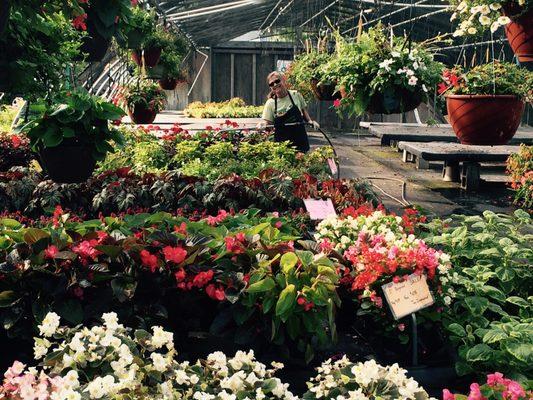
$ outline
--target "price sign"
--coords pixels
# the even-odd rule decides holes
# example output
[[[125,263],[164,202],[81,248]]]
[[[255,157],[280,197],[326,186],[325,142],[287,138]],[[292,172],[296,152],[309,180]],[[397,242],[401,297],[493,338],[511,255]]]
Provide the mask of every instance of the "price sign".
[[[336,175],[338,171],[337,165],[334,159],[330,158],[328,158],[327,161],[330,169],[333,175]]]
[[[425,275],[412,274],[404,281],[396,283],[392,282],[386,284],[382,286],[384,294],[395,319],[397,320],[405,316],[413,313],[434,304],[434,300],[427,283],[427,279]]]
[[[335,216],[337,215],[331,199],[328,198],[327,200],[303,199],[306,208],[309,213],[312,220],[321,220],[331,216]]]

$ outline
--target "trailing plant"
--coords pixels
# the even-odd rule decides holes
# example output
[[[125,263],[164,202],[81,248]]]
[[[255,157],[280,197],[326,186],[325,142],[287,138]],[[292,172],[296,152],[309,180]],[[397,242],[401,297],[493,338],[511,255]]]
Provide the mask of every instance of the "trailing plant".
[[[361,34],[355,42],[348,42],[339,36],[337,40],[338,47],[337,56],[332,58],[327,65],[323,66],[324,73],[323,79],[330,81],[335,81],[343,94],[343,99],[335,102],[335,106],[341,110],[345,110],[352,114],[360,115],[368,111],[373,112],[380,111],[389,112],[405,109],[422,100],[426,95],[438,82],[443,67],[441,63],[434,61],[432,47],[436,41],[441,41],[440,37],[421,43],[407,42],[408,38],[388,37],[383,26],[379,25]]]
[[[306,100],[311,100],[313,97],[313,93],[311,85],[311,81],[314,80],[318,83],[326,84],[337,83],[334,81],[328,81],[325,75],[324,66],[336,55],[330,54],[326,51],[313,49],[309,49],[308,51],[296,56],[285,76],[290,87],[296,89],[303,95]]]
[[[512,63],[493,61],[493,63],[479,65],[468,71],[464,72],[461,67],[456,67],[450,70],[444,70],[442,77],[443,82],[439,83],[438,90],[439,94],[492,95],[513,95],[529,102],[533,95],[533,73]]]
[[[122,136],[114,129],[109,127],[109,121],[120,119],[124,114],[122,110],[101,98],[90,95],[85,89],[78,89],[63,93],[58,102],[48,107],[42,116],[31,121],[21,129],[28,135],[32,149],[37,152],[44,148],[56,147],[64,143],[85,146],[96,160],[103,160],[107,153],[114,151],[113,144],[122,145]]]
[[[514,203],[520,205],[527,210],[533,209],[533,146],[529,146],[522,144],[518,152],[511,155],[507,161],[507,172],[509,175],[511,180],[510,185],[515,194],[514,195]]]
[[[531,216],[523,210],[516,210],[513,215],[496,214],[486,210],[482,216],[455,216],[447,220],[434,220],[428,226],[430,232],[425,240],[430,244],[437,246],[450,255],[453,268],[443,282],[452,290],[453,306],[443,309],[443,316],[450,338],[458,347],[459,360],[455,367],[460,374],[489,372],[496,369],[515,379],[523,380],[530,376],[533,363],[531,348],[533,324],[530,291],[533,279],[530,267],[533,261],[533,251],[530,245],[532,238],[531,231],[532,227]]]
[[[216,103],[202,103],[198,101],[190,103],[184,111],[184,114],[189,117],[198,118],[251,118],[260,117],[262,112],[262,106],[248,106],[241,98],[234,98],[227,101]]]
[[[533,7],[533,2],[529,0],[450,0],[452,14],[449,21],[457,21],[459,24],[458,28],[454,31],[453,35],[457,37],[473,35],[480,35],[490,27],[491,34],[495,32],[501,27],[505,26],[511,22],[511,20],[525,13]]]

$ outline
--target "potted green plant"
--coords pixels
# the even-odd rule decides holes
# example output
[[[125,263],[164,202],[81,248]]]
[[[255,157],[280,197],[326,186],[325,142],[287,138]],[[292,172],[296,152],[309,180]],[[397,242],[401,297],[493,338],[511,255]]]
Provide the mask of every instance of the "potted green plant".
[[[508,41],[515,54],[521,62],[533,62],[533,0],[450,0],[452,15],[450,19],[452,21],[456,20],[459,24],[453,35],[457,37],[472,35],[479,35],[489,28],[492,33],[496,32],[500,27],[504,26]]]
[[[325,52],[312,49],[305,52],[297,56],[293,62],[287,76],[289,83],[304,94],[311,92],[317,100],[328,101],[340,99],[340,95],[336,89],[336,81],[328,81],[324,76],[323,66],[334,56]]]
[[[171,32],[161,26],[157,26],[154,31],[146,35],[141,44],[141,48],[132,51],[132,58],[137,65],[141,66],[144,64],[145,67],[155,67],[159,62],[163,49],[166,48],[171,47],[173,43],[173,36]]]
[[[70,92],[66,92],[59,97],[60,101],[47,107],[43,115],[29,122],[22,130],[26,132],[30,140],[31,148],[38,153],[44,169],[54,181],[62,183],[72,183],[85,181],[91,175],[95,168],[96,162],[105,159],[106,154],[113,151],[113,142],[122,145],[122,136],[114,129],[109,127],[109,121],[119,120],[125,114],[120,108],[96,96],[92,96],[82,88]]]
[[[139,6],[137,6],[132,8],[132,12],[128,22],[125,34],[126,39],[124,43],[123,43],[128,49],[135,50],[142,48],[142,44],[145,37],[151,34],[155,31],[157,19],[154,12],[146,10]]]
[[[78,0],[81,9],[73,20],[73,24],[77,29],[86,31],[88,35],[84,38],[81,51],[85,56],[85,61],[98,61],[102,59],[106,53],[113,36],[122,37],[122,32],[127,24],[131,15],[131,0],[94,0],[82,2]]]
[[[183,69],[181,68],[182,58],[179,54],[175,52],[171,52],[163,51],[159,64],[161,68],[161,74],[158,81],[161,88],[165,90],[174,90],[179,82],[186,82],[186,75]]]
[[[451,126],[462,144],[490,145],[505,144],[514,136],[519,126],[525,105],[524,100],[531,101],[533,82],[533,73],[511,63],[507,63],[494,61],[493,63],[480,65],[464,73],[460,67],[443,71],[443,81],[439,86],[439,93],[446,96],[448,115]]]
[[[149,124],[153,122],[156,116],[163,108],[166,101],[166,96],[163,90],[156,84],[152,82],[139,78],[131,83],[123,87],[116,100],[124,105],[132,121],[137,124]]]
[[[406,38],[388,37],[382,26],[379,25],[364,32],[353,42],[348,42],[339,37],[337,54],[324,68],[324,79],[331,81],[336,81],[343,99],[334,104],[342,110],[347,110],[351,114],[360,115],[364,113],[388,114],[406,112],[412,110],[418,106],[432,87],[438,82],[443,67],[441,63],[434,61],[430,47],[433,41],[427,41],[423,43],[408,42]],[[441,39],[437,37],[434,41]]]

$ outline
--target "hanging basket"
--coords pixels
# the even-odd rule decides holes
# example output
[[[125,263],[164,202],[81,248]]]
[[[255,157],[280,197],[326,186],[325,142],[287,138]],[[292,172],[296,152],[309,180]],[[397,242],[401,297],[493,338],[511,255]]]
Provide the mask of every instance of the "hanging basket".
[[[533,8],[518,17],[512,17],[520,12],[520,8],[516,9],[516,5],[513,3],[503,5],[504,14],[511,18],[511,22],[505,26],[505,32],[510,46],[520,62],[533,62]]]
[[[449,121],[457,137],[462,144],[477,145],[503,145],[508,143],[517,131],[526,104],[517,97],[512,95],[448,95],[446,99]]]
[[[336,88],[336,83],[324,84],[320,84],[317,79],[311,79],[310,83],[314,95],[317,100],[324,101],[332,101],[341,98],[341,94],[335,90]]]
[[[405,89],[401,89],[387,94],[377,93],[372,96],[366,111],[371,114],[397,114],[411,111],[417,108],[421,103],[424,96],[423,92],[411,92]]]
[[[92,147],[78,143],[65,141],[56,147],[49,147],[42,148],[39,152],[39,157],[43,168],[53,181],[59,183],[78,183],[86,181],[92,174],[96,165],[96,161],[92,155]]]
[[[92,10],[87,10],[87,36],[82,38],[82,44],[79,51],[87,55],[84,57],[79,57],[79,60],[83,60],[89,62],[97,62],[102,60],[107,52],[111,42],[111,37],[106,38],[100,34],[93,20],[92,14]]]
[[[169,77],[161,79],[158,81],[160,86],[163,90],[173,90],[177,87],[178,81],[178,79],[174,78],[170,78]]]
[[[161,56],[162,49],[158,47],[154,47],[152,48],[148,48],[144,50],[144,57],[145,67],[153,68],[157,65]],[[137,50],[132,51],[132,59],[138,66],[142,66],[142,50],[137,49]]]
[[[5,0],[1,2],[0,3],[0,34],[2,34],[6,28],[7,24],[9,20],[11,5],[11,1],[9,0]]]
[[[156,117],[158,112],[155,110],[144,107],[137,105],[137,106],[128,108],[128,114],[132,121],[136,124],[152,124]]]

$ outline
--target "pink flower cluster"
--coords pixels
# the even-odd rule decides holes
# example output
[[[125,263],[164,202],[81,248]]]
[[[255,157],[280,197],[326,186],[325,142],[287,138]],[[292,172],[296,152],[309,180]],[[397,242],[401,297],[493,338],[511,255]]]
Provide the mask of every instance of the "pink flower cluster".
[[[51,378],[42,371],[38,377],[34,374],[24,371],[26,365],[16,360],[11,367],[5,372],[3,385],[0,388],[0,398],[42,399],[46,399],[50,398],[50,393],[59,392],[64,385],[63,378],[59,377]]]
[[[507,378],[500,372],[495,372],[495,373],[487,375],[487,381],[485,385],[481,386],[477,383],[472,383],[470,386],[470,392],[467,399],[470,400],[490,400],[494,399],[513,400],[524,400],[533,398],[533,393],[531,392],[526,393],[523,387],[517,382]],[[443,400],[456,400],[456,396],[447,389],[443,389]],[[489,397],[485,397],[483,394],[485,391],[485,394],[490,393]]]
[[[229,216],[229,213],[224,210],[219,210],[217,216],[207,216],[207,223],[212,226],[216,226]]]

